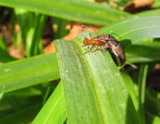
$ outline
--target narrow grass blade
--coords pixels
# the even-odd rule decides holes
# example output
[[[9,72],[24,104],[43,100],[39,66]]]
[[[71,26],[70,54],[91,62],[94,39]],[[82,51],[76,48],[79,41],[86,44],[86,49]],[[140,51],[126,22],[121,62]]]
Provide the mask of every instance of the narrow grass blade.
[[[145,124],[159,124],[160,120],[160,117],[158,116],[156,116],[148,112],[146,115],[147,115],[147,123]]]
[[[32,38],[32,42],[30,43],[32,43],[30,47],[30,56],[34,56],[39,54],[40,52],[39,45],[41,44],[43,46],[41,41],[42,33],[44,27],[47,17],[46,15],[38,14],[37,14],[35,18],[35,22],[33,34]]]
[[[141,117],[142,123],[145,124],[145,110],[144,106],[145,98],[145,93],[146,81],[148,69],[148,64],[141,64],[140,68],[139,77],[138,83],[139,87],[139,111],[141,114],[140,113]]]
[[[29,107],[22,110],[20,110],[16,112],[13,114],[9,114],[9,115],[4,117],[0,119],[0,123],[3,124],[10,124],[8,123],[16,124],[27,123],[31,122],[31,121],[33,117],[34,116],[35,116],[40,108],[40,105],[36,105],[36,106]]]
[[[138,100],[138,95],[137,97],[136,92],[134,87],[134,83],[129,75],[125,73],[122,73],[123,81],[124,79],[125,85],[126,85],[129,92],[133,101],[134,105],[137,111],[138,109],[139,106],[137,105],[139,105]]]
[[[12,62],[0,65],[0,92],[3,93],[19,89],[31,86],[37,84],[42,83],[48,81],[55,80],[59,78],[59,73],[58,69],[57,60],[55,53],[50,54],[42,55],[26,59],[14,61]]]
[[[60,82],[48,100],[38,114],[32,123],[33,124],[63,124],[63,123],[66,119],[66,110],[65,105],[64,96],[62,88],[62,83]]]
[[[159,116],[160,108],[160,97],[159,99],[160,93],[155,91],[151,89],[146,88],[148,89],[146,89],[145,100],[145,108],[146,108],[148,112],[153,113],[151,114]]]

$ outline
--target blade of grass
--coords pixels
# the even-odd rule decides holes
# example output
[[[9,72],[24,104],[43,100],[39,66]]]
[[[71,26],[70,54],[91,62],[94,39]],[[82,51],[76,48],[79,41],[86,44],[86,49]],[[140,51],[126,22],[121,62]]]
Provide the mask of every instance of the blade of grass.
[[[53,54],[47,54],[34,57],[26,59],[14,61],[12,62],[0,65],[0,92],[3,93],[19,89],[41,83],[48,81],[55,80],[59,78],[59,74],[56,56],[55,53],[51,53]]]
[[[18,0],[13,0],[15,1],[7,0],[2,0],[0,1],[0,5],[1,5],[9,7],[21,8],[36,12],[41,13],[48,15],[66,19],[71,20],[83,22],[87,23],[98,24],[102,25],[117,21],[121,19],[121,17],[125,17],[129,15],[129,14],[126,13],[115,9],[108,6],[96,3],[86,1],[82,1],[76,0],[78,1],[72,0],[47,0],[43,1],[35,0],[22,0],[24,1]]]
[[[138,96],[137,98],[136,92],[134,88],[134,86],[135,88],[134,83],[129,75],[125,73],[122,73],[122,76],[126,86],[127,86],[127,88],[130,94],[134,104],[136,110],[138,110],[138,104],[139,106],[138,101]]]
[[[65,121],[66,117],[66,113],[65,104],[63,92],[62,87],[62,83],[60,82],[50,97],[45,104],[36,117],[32,123],[33,124],[61,124]]]
[[[145,109],[147,109],[147,111],[148,111],[154,115],[155,115],[159,116],[160,108],[160,98],[159,100],[158,95],[160,95],[160,93],[155,91],[156,90],[150,89],[146,89],[146,90],[145,94],[146,92],[145,97]]]
[[[160,31],[159,33],[160,27],[160,17],[156,16],[152,16],[154,17],[143,17],[130,19],[122,21],[121,22],[109,27],[106,26],[99,30],[96,34],[99,35],[105,33],[113,34],[116,39],[121,43],[123,47],[125,46],[129,47],[130,46],[126,44],[130,44],[132,43],[133,45],[143,38],[153,38],[160,37]],[[156,43],[153,43],[150,47],[148,42],[145,46],[142,42],[140,46],[140,43],[139,45],[135,50],[136,45],[127,49],[126,52],[127,57],[126,58],[128,63],[131,62],[144,62],[149,61],[151,62],[159,60],[159,55],[155,52],[154,51],[155,55],[154,56],[151,51],[151,50],[156,51],[159,53],[159,49],[160,47],[158,43],[157,44],[158,46],[156,47]],[[147,46],[148,43],[148,48]],[[147,52],[149,53],[144,53]],[[152,54],[153,56],[152,58]],[[143,51],[144,50],[146,51]]]
[[[34,14],[23,9],[16,8],[15,10],[15,14],[19,23],[21,31],[20,29],[19,34],[21,35],[22,33],[22,37],[26,53],[27,58],[28,57],[36,55],[40,53],[42,53],[39,48],[39,46],[42,42],[41,41],[42,31],[47,18],[47,16],[46,15],[38,14]],[[17,40],[17,45],[18,43],[20,47],[21,42],[18,42],[22,40]],[[18,39],[20,39],[19,37]]]
[[[55,38],[55,39],[59,39],[67,35],[69,31],[69,30],[66,29],[66,26],[71,22],[68,20],[66,20],[58,18],[52,18],[52,21],[56,27],[57,31],[56,29]]]
[[[135,43],[130,47],[127,49],[126,50],[126,54],[128,63],[136,63],[153,62],[160,61],[160,43],[158,42],[137,42]]]
[[[160,1],[158,0],[156,0],[153,5],[154,8],[160,8]]]
[[[117,40],[121,42],[126,42],[124,43],[131,41],[132,43],[137,42],[137,41],[142,39],[143,38],[153,38],[160,37],[160,31],[159,33],[160,27],[160,17],[158,16],[152,16],[150,17],[142,17],[130,19],[122,21],[112,26],[108,27],[106,26],[100,29],[96,34],[99,35],[105,33],[113,34]]]
[[[20,25],[20,28],[19,35],[22,36],[21,38],[19,37],[17,37],[17,41],[16,42],[18,43],[16,43],[19,47],[21,43],[21,40],[23,40],[24,48],[25,48],[25,52],[27,57],[31,56],[31,49],[30,51],[32,44],[32,40],[34,31],[35,15],[32,13],[24,9],[16,8],[13,10],[15,11],[15,15],[19,25]]]
[[[139,111],[141,114],[140,113],[141,119],[143,124],[145,124],[145,113],[144,109],[145,95],[146,80],[148,69],[148,64],[141,64],[140,68],[139,77],[138,83],[139,87]]]
[[[26,123],[30,122],[37,113],[40,108],[40,105],[36,105],[36,106],[29,107],[22,110],[20,110],[16,112],[13,114],[9,114],[9,115],[4,117],[0,119],[0,123],[3,124],[7,124],[11,123],[14,124]]]
[[[129,2],[130,1],[132,0],[112,0],[112,2],[114,2],[118,4],[119,6],[123,6]]]
[[[65,99],[67,110],[67,122],[70,123],[86,123],[84,124],[91,123],[102,123],[101,117],[102,118],[101,114],[97,109],[98,105],[95,100],[95,97],[92,95],[94,94],[90,82],[88,75],[84,70],[86,70],[82,64],[79,62],[81,61],[79,57],[78,56],[74,57],[70,57],[75,53],[73,53],[75,49],[73,48],[72,43],[72,42],[61,40],[54,41],[55,46],[56,45],[58,54],[57,56],[60,63],[61,75],[61,79],[64,86],[63,87],[66,99]],[[95,116],[96,114],[96,118]]]
[[[5,41],[0,37],[0,49],[6,52],[7,52],[7,45]]]
[[[0,55],[1,53],[0,58],[0,62],[5,62],[3,63],[16,60],[16,58],[11,57],[8,52],[7,52],[3,50],[2,51],[0,47]]]
[[[75,53],[76,48],[71,41],[57,40],[54,42],[57,50],[57,55],[59,63],[61,75],[64,91],[67,111],[68,123],[105,123],[116,124],[120,123],[124,124],[125,123],[141,123],[138,117],[127,89],[120,74],[109,53],[108,52],[103,54],[100,52],[96,52],[96,56],[92,53],[88,55],[81,56]],[[78,36],[75,40],[78,47],[82,46],[82,41],[85,37],[89,37],[89,33],[83,33]],[[84,54],[85,48],[80,52]]]
[[[138,17],[136,16],[140,17],[142,17],[146,16],[144,17],[149,16],[160,16],[160,10],[158,9],[154,9],[156,10],[151,10],[138,13],[133,16]]]
[[[38,55],[40,52],[39,48],[39,44],[42,44],[41,40],[43,28],[47,18],[47,16],[41,14],[37,14],[35,18],[35,22],[33,34],[32,39],[32,43],[30,47],[30,56]]]
[[[146,116],[147,115],[146,119],[147,117],[147,124],[159,124],[160,120],[160,117],[158,116],[156,116],[148,112],[147,112]]]

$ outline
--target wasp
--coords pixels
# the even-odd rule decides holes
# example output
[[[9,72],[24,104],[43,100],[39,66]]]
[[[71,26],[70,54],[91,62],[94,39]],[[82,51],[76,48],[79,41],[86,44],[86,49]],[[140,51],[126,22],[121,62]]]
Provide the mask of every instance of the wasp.
[[[104,50],[104,51],[108,50],[111,54],[111,55],[115,62],[118,66],[122,66],[125,62],[126,61],[126,57],[123,49],[120,44],[112,35],[108,34],[104,34],[94,37],[91,36],[91,34],[88,35],[90,35],[90,39],[86,38],[83,40],[83,44],[85,44],[81,47],[88,46],[88,51],[83,54],[85,54],[89,52],[93,52],[99,50]],[[91,50],[90,46],[97,48],[95,50]]]

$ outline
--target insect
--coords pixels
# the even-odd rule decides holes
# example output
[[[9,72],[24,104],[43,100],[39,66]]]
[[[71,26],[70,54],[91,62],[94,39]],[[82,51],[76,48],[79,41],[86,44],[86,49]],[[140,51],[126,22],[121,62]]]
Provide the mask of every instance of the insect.
[[[100,41],[98,41],[100,40],[95,38],[97,37],[92,37],[90,33],[89,32],[90,39],[86,38],[83,40],[83,44],[85,44],[81,47],[87,46],[88,49],[89,50],[84,53],[85,54],[89,52],[93,52],[99,49],[98,47],[102,46],[103,44],[104,46],[104,43]],[[96,47],[96,50],[92,50],[94,51],[90,50],[93,49],[89,46]]]
[[[85,54],[89,52],[93,52],[99,50],[105,50],[103,51],[110,50],[108,51],[112,54],[111,55],[115,62],[118,66],[122,66],[125,62],[126,61],[126,57],[123,49],[120,44],[112,35],[108,34],[103,34],[96,37],[92,37],[90,33],[89,36],[90,34],[90,39],[86,38],[83,40],[83,44],[85,44],[81,47],[86,46],[88,47],[88,51],[83,54]],[[95,47],[97,48],[95,50],[91,50],[90,46]]]

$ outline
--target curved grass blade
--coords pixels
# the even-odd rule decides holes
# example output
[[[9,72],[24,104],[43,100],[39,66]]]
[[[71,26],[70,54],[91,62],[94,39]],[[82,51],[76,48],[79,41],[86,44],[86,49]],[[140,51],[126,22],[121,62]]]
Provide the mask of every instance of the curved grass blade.
[[[117,40],[122,42],[123,40],[124,42],[131,41],[133,43],[137,41],[142,39],[143,38],[153,38],[160,37],[160,31],[159,33],[160,27],[160,17],[158,16],[152,16],[150,17],[142,17],[130,19],[122,21],[112,26],[108,27],[106,26],[100,29],[97,33],[97,35],[105,33],[113,34],[116,38]]]
[[[154,17],[143,17],[130,19],[122,21],[121,22],[109,27],[104,27],[97,32],[97,35],[105,33],[113,34],[116,38],[117,40],[121,42],[122,46],[127,48],[128,47],[132,44],[131,43],[133,44],[130,48],[126,49],[126,53],[127,57],[126,58],[128,63],[133,62],[151,62],[159,60],[159,50],[160,48],[159,43],[144,43],[139,42],[137,42],[143,38],[155,38],[160,37],[160,31],[159,33],[160,27],[160,17],[156,16],[152,16]],[[157,44],[157,46],[155,45]]]
[[[13,0],[15,1],[7,0],[2,0],[0,1],[0,5],[1,5],[9,7],[21,8],[36,12],[41,13],[48,15],[66,19],[71,20],[83,22],[87,23],[104,25],[113,22],[120,20],[121,20],[121,17],[125,17],[129,15],[129,14],[126,13],[115,9],[105,5],[101,5],[97,3],[90,2],[77,0],[47,0],[43,1],[35,0],[22,0],[24,1],[18,0]]]
[[[59,74],[57,60],[55,53],[51,53],[53,54],[47,54],[34,57],[26,59],[14,61],[12,62],[0,65],[0,92],[3,93],[19,89],[31,86],[37,84],[42,83],[48,81],[55,80],[59,78]]]
[[[71,41],[57,40],[54,42],[57,50],[57,55],[59,63],[65,98],[68,118],[68,123],[99,123],[121,124],[128,123],[141,123],[138,117],[126,87],[119,71],[108,52],[102,54],[101,52],[90,53],[87,55],[82,56],[80,53],[75,54],[76,48]],[[78,47],[82,46],[82,41],[85,37],[89,37],[89,34],[85,32],[78,36],[75,40]],[[83,48],[80,52],[83,53],[87,49]]]

